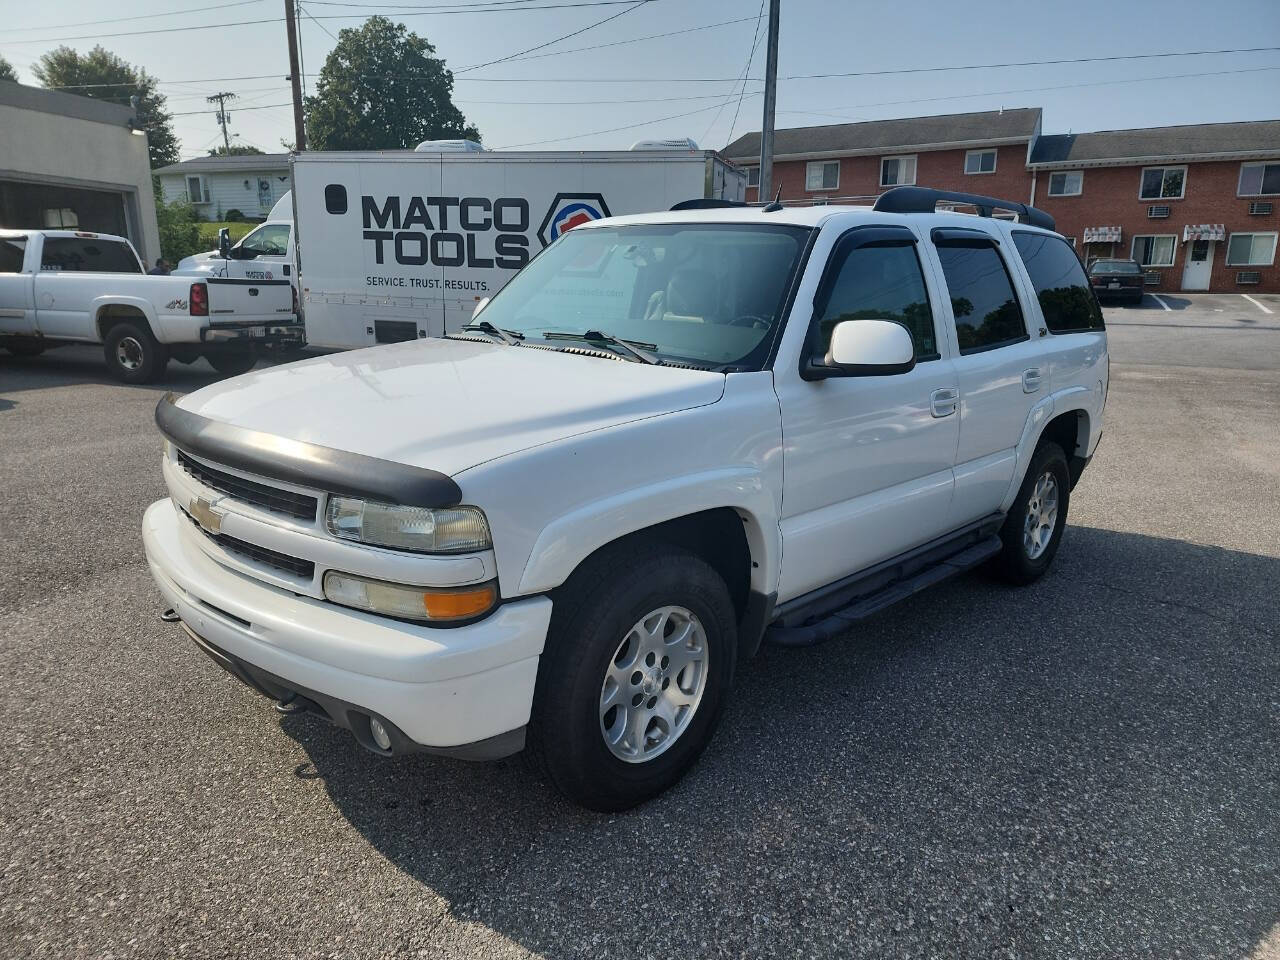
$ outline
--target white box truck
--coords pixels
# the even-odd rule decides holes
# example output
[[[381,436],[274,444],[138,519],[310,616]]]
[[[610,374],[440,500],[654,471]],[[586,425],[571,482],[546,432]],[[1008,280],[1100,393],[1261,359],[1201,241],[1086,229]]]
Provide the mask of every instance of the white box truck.
[[[747,174],[710,151],[698,150],[690,141],[673,144],[639,144],[630,151],[584,152],[553,151],[525,152],[450,151],[305,153],[292,157],[292,172],[297,280],[309,347],[342,349],[442,335],[468,322],[478,302],[496,293],[522,266],[563,232],[601,217],[667,210],[679,202],[698,198],[743,201]]]

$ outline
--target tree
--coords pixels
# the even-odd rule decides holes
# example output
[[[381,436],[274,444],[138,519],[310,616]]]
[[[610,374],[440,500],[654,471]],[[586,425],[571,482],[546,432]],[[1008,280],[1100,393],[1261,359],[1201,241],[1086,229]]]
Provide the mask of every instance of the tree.
[[[248,145],[235,144],[229,147],[223,146],[218,146],[209,150],[209,156],[232,156],[263,155],[264,151],[256,147]]]
[[[89,53],[82,55],[70,47],[60,46],[42,56],[32,71],[41,84],[49,88],[61,88],[66,92],[120,104],[128,105],[132,96],[139,96],[138,119],[147,132],[151,168],[178,162],[178,140],[172,129],[170,115],[166,107],[166,98],[158,92],[156,79],[100,46],[95,46]]]
[[[453,77],[428,41],[384,17],[374,15],[360,27],[341,29],[336,46],[328,55],[319,76],[315,95],[306,99],[309,145],[318,150],[381,149],[410,147],[425,139],[448,138],[479,139],[480,135],[452,102]]]
[[[10,63],[0,55],[0,81],[6,81],[17,82],[18,79],[16,73]]]

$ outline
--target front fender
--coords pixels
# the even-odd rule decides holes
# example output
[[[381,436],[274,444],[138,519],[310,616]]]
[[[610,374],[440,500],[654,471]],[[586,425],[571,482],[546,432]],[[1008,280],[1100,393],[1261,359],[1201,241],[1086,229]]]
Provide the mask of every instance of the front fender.
[[[751,553],[751,589],[767,595],[777,590],[781,556],[781,539],[778,514],[774,498],[760,474],[752,468],[740,466],[711,470],[664,480],[582,505],[547,524],[537,537],[520,580],[519,593],[523,595],[548,591],[562,584],[582,561],[601,547],[624,536],[683,516],[724,507],[734,509],[744,521],[744,530]]]

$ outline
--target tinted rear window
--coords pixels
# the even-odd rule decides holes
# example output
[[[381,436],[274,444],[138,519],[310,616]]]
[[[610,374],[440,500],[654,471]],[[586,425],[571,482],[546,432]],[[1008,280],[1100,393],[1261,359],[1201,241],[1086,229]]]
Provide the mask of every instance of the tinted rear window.
[[[142,273],[141,266],[129,246],[124,243],[97,238],[45,238],[41,269],[48,271],[66,271],[113,273]]]
[[[1014,231],[1013,239],[1034,285],[1047,328],[1054,333],[1099,329],[1103,327],[1102,315],[1083,268],[1073,249],[1063,240],[1055,236]]]
[[[1108,261],[1104,260],[1095,262],[1090,268],[1090,274],[1121,275],[1137,275],[1141,273],[1141,267],[1134,261]]]
[[[961,353],[965,354],[1001,346],[1028,339],[1022,313],[1001,256],[989,239],[937,242],[937,250],[947,284]]]
[[[24,255],[26,243],[26,237],[10,237],[0,239],[0,273],[20,273],[23,267]]]

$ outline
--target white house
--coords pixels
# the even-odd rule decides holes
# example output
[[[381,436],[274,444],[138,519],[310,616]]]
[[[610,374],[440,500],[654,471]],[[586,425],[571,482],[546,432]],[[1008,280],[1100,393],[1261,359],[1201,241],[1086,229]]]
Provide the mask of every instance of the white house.
[[[266,218],[273,205],[290,189],[289,153],[257,155],[204,157],[168,165],[157,170],[164,201],[170,203],[180,200],[189,200],[202,220],[224,221],[230,211],[237,210],[248,219]]]

